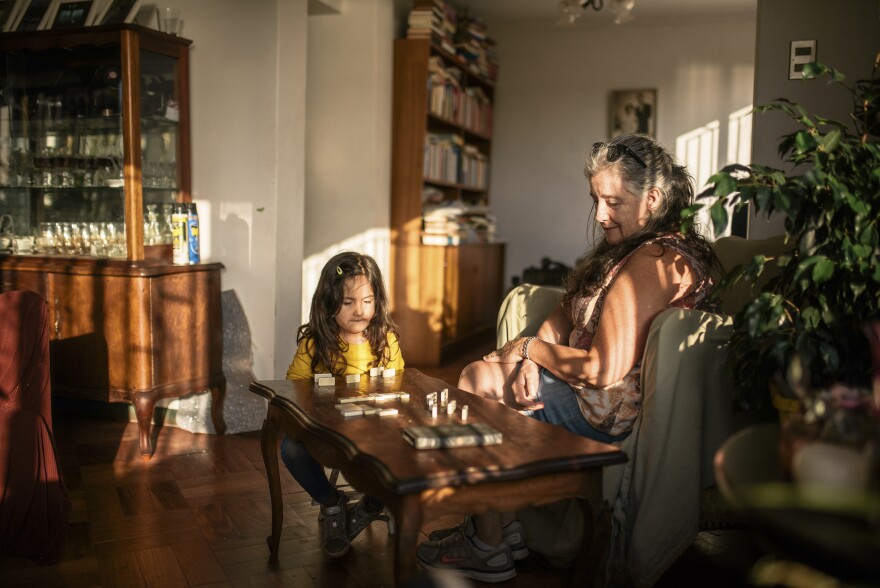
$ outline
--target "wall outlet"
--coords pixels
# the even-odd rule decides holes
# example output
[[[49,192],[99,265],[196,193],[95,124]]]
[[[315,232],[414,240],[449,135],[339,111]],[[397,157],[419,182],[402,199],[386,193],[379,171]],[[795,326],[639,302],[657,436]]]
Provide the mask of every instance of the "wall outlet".
[[[816,52],[817,40],[802,40],[800,41],[792,41],[790,47],[790,60],[789,79],[805,79],[802,72],[805,64],[816,61]]]

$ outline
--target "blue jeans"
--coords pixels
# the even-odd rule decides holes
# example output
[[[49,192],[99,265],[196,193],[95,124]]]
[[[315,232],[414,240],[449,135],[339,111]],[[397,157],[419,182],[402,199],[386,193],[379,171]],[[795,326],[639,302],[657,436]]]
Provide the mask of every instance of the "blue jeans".
[[[544,408],[527,413],[534,419],[561,427],[580,436],[606,443],[621,441],[630,435],[631,430],[614,436],[595,429],[585,418],[581,412],[578,401],[572,388],[543,367],[540,371],[540,379],[537,399],[544,403]]]
[[[304,444],[293,440],[285,435],[281,444],[281,459],[293,477],[308,494],[318,503],[324,503],[336,495],[337,489],[329,481],[322,466],[311,456]]]
[[[286,467],[293,477],[306,492],[319,504],[324,504],[340,492],[328,479],[322,466],[310,454],[304,444],[298,441],[294,441],[285,435],[281,444],[281,458]],[[364,495],[364,505],[369,512],[379,512],[385,507],[381,502],[370,496]]]

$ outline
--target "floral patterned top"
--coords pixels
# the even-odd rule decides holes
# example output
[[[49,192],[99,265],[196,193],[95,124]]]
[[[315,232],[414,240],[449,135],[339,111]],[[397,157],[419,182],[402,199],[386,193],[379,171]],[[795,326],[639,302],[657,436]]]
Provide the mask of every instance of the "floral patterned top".
[[[708,269],[690,251],[682,236],[676,234],[663,236],[647,241],[631,252],[611,269],[602,286],[595,294],[585,297],[574,297],[570,304],[572,322],[574,326],[569,338],[569,346],[589,350],[598,326],[605,295],[621,268],[638,249],[650,244],[656,244],[672,250],[681,255],[695,274],[695,281],[688,293],[670,303],[669,307],[690,309],[701,307],[714,284]],[[608,386],[600,388],[572,385],[584,417],[594,428],[610,435],[616,436],[631,430],[640,411],[642,398],[640,384],[641,358],[622,379]]]

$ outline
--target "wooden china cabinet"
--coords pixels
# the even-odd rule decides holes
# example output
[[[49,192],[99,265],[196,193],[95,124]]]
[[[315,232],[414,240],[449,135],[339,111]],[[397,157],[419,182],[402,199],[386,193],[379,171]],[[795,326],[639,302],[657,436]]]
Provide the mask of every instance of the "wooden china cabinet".
[[[221,368],[222,350],[220,263],[173,264],[171,260],[170,219],[174,206],[191,200],[188,62],[190,41],[132,24],[0,35],[0,290],[28,289],[40,293],[49,304],[52,393],[71,397],[133,404],[137,416],[141,455],[152,456],[151,423],[156,401],[211,389],[214,429],[223,433],[222,404],[226,382]]]

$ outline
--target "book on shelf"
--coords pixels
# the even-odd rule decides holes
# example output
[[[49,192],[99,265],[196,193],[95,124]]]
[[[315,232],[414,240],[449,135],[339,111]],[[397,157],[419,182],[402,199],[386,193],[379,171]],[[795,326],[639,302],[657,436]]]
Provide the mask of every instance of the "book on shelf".
[[[427,133],[424,140],[424,152],[423,173],[424,179],[453,184],[457,183],[459,174],[461,151],[464,145],[462,137],[454,133]]]
[[[461,244],[461,240],[459,236],[455,235],[429,234],[423,234],[420,236],[422,245],[443,246],[457,246]]]
[[[423,204],[423,214],[422,243],[433,245],[457,245],[463,243],[490,243],[495,242],[496,229],[496,220],[485,204],[470,204],[460,201],[455,201],[438,204]]]
[[[413,426],[402,429],[402,433],[405,440],[417,449],[451,448],[460,447],[493,445],[502,443],[503,438],[502,433],[485,423],[450,423],[448,424]]]

